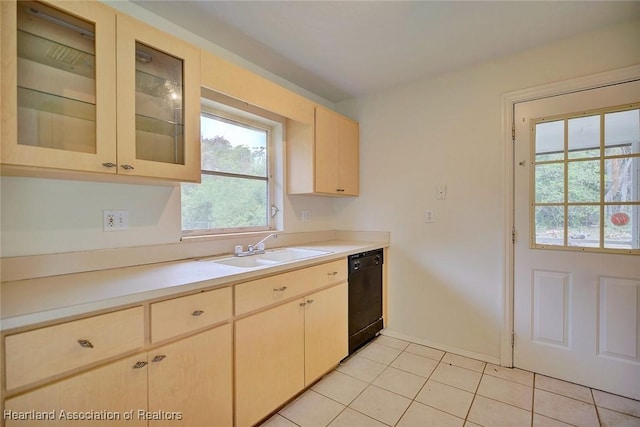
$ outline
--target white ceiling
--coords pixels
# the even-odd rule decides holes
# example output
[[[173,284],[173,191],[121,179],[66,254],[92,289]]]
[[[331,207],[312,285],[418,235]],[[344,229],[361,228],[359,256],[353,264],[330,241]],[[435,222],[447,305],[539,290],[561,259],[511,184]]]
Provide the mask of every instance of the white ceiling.
[[[332,102],[371,93],[422,77],[434,76],[474,64],[501,57],[603,26],[640,17],[640,1],[412,1],[177,1],[133,0],[136,4],[210,41],[279,76]]]

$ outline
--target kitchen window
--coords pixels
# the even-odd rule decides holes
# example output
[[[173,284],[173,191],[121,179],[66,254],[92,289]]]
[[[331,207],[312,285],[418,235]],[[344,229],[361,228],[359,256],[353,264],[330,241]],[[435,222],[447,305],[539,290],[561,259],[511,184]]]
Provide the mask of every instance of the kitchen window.
[[[537,119],[532,121],[533,183],[531,208],[533,221],[532,248],[564,249],[626,253],[640,253],[640,109],[638,103],[601,111],[589,112],[563,117]]]
[[[272,167],[271,148],[272,128],[267,121],[262,122],[245,114],[235,114],[203,106],[201,117],[201,184],[182,184],[182,230],[184,235],[219,234],[253,231],[262,231],[272,229],[272,210],[277,213],[277,209],[271,207],[273,196],[271,173]]]

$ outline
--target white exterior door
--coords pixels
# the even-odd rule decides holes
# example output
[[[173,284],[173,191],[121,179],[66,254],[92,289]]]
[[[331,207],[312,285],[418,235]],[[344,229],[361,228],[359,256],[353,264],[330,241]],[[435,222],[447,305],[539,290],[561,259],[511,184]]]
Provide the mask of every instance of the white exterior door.
[[[514,219],[515,229],[514,264],[514,366],[640,400],[640,231],[640,81],[616,85],[516,104],[514,112],[515,132],[514,163]]]

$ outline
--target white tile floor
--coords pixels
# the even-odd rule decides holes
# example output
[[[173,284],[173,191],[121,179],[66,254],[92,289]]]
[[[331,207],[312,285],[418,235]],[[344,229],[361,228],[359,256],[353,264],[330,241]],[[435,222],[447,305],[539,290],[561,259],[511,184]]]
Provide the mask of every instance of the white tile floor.
[[[509,369],[385,336],[380,336],[262,425],[266,427],[336,427],[417,426],[457,427],[494,426],[498,427],[519,426],[547,427],[562,426],[586,426],[621,427],[640,426],[640,402],[548,377],[517,369]]]

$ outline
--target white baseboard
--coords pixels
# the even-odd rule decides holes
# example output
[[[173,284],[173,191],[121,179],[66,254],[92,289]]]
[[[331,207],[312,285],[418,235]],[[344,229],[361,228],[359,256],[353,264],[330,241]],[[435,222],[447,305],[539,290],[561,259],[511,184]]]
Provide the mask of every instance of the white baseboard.
[[[384,329],[380,332],[383,335],[430,347],[443,351],[448,352],[497,365],[500,365],[500,358],[474,352],[456,347],[430,341],[410,336],[388,329]]]

